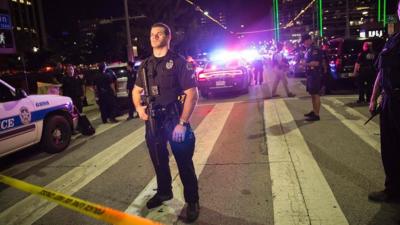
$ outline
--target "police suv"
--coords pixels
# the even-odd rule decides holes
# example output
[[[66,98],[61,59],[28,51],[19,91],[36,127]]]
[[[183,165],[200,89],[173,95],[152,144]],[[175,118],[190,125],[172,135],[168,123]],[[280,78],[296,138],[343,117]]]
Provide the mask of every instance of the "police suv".
[[[71,139],[72,131],[76,128],[78,120],[78,115],[75,110],[72,101],[69,97],[54,95],[28,95],[21,89],[16,89],[0,79],[0,157],[6,155],[37,143],[40,143],[40,148],[49,153],[55,153],[64,150],[69,144]]]

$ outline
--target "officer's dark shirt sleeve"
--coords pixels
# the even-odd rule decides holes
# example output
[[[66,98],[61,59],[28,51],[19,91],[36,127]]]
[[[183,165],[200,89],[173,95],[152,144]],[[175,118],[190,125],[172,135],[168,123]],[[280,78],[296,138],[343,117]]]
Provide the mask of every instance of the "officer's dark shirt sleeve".
[[[143,79],[143,75],[141,74],[143,70],[144,66],[143,64],[144,64],[143,62],[140,66],[138,72],[137,70],[137,75],[135,83],[135,85],[139,87],[144,88]]]
[[[190,63],[183,59],[182,59],[179,66],[178,70],[179,83],[182,90],[184,91],[197,86],[195,73],[194,66]]]

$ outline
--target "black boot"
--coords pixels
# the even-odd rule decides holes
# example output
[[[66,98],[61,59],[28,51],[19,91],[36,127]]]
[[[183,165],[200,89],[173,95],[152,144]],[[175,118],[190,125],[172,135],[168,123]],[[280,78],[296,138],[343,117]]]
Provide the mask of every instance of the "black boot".
[[[385,202],[389,203],[391,202],[396,203],[400,203],[400,194],[395,193],[387,191],[388,190],[382,190],[384,191],[372,192],[368,195],[368,199],[375,202]]]
[[[173,194],[171,193],[166,195],[162,194],[156,193],[152,198],[147,201],[146,205],[148,209],[151,209],[159,206],[162,205],[163,202],[169,200],[173,198]]]
[[[199,203],[198,202],[194,202],[192,203],[187,203],[187,209],[186,213],[187,221],[188,223],[192,223],[192,222],[196,221],[199,215],[200,209]]]

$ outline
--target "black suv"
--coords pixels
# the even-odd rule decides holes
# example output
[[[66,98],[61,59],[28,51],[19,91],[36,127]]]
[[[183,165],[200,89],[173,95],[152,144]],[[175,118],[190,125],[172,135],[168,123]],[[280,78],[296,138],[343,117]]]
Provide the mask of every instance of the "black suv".
[[[348,80],[352,84],[352,75],[354,70],[354,66],[356,62],[358,55],[362,50],[363,42],[372,42],[373,48],[375,53],[378,54],[381,50],[385,42],[383,39],[377,38],[366,40],[359,40],[338,38],[330,41],[328,45],[327,55],[329,67],[329,71],[330,75],[328,81],[329,90],[335,89],[339,82],[340,83],[346,82]]]

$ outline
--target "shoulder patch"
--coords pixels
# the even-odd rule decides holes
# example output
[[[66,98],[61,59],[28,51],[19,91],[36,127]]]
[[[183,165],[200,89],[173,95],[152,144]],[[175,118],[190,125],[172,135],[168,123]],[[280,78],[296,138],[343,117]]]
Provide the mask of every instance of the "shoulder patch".
[[[171,58],[166,64],[166,68],[168,69],[172,69],[172,68],[174,64],[174,62]]]

